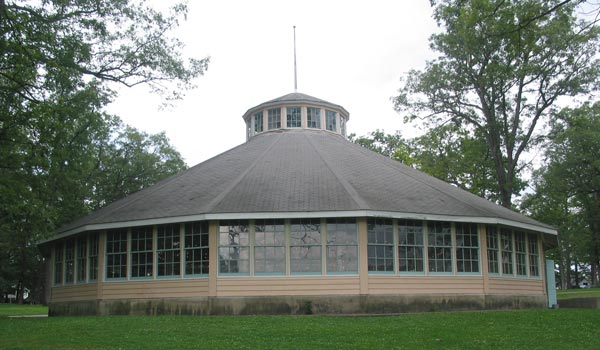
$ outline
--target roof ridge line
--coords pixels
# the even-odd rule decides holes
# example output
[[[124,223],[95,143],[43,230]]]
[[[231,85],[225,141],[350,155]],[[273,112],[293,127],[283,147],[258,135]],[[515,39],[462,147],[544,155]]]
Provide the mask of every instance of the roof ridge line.
[[[330,171],[332,172],[339,182],[350,196],[355,203],[362,209],[372,209],[367,203],[358,193],[355,188],[336,172],[329,162],[323,156],[320,150],[306,134],[302,135],[305,137],[321,159],[327,166]]]
[[[363,150],[371,152],[388,160],[389,161],[397,162],[399,163],[394,165],[401,165],[401,167],[393,166],[387,162],[384,162],[386,166],[400,172],[405,175],[418,182],[428,187],[433,189],[438,192],[446,195],[476,210],[483,213],[494,216],[491,212],[486,209],[472,205],[469,203],[447,192],[443,191],[436,186],[434,186],[410,174],[402,169],[402,166],[409,168],[415,171],[418,171],[425,175],[450,186],[456,189],[464,191],[476,197],[488,201],[466,190],[455,187],[450,184],[443,181],[431,175],[424,172],[410,167],[398,161],[378,153],[365,148],[357,144],[350,142]]]
[[[224,190],[210,202],[207,206],[206,212],[212,212],[215,207],[222,202],[222,201],[243,179],[252,169],[254,169],[260,160],[263,159],[263,156],[272,149],[277,142],[281,136],[276,134],[273,134],[276,136],[274,141],[257,157],[249,167],[243,172]]]

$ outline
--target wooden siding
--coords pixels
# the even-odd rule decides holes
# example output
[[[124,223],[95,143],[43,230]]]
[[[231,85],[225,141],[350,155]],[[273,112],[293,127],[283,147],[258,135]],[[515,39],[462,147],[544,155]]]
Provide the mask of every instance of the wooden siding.
[[[142,299],[165,298],[179,298],[208,296],[208,278],[199,278],[197,279],[184,279],[146,280],[115,282],[103,282],[102,297],[103,300],[119,299]]]
[[[495,277],[491,277],[489,281],[490,289],[490,294],[505,294],[512,295],[516,294],[523,295],[545,295],[544,284],[542,279],[509,278]]]
[[[90,283],[88,284],[82,284],[63,286],[52,287],[51,296],[51,302],[76,301],[95,300],[97,296],[97,283]]]
[[[368,280],[369,282],[369,294],[425,294],[484,294],[484,289],[483,278],[480,276],[400,276],[370,275]]]
[[[220,296],[281,296],[304,295],[358,295],[360,290],[359,276],[295,276],[293,277],[265,277],[243,278],[231,277],[233,278],[219,278],[217,281],[217,295]]]

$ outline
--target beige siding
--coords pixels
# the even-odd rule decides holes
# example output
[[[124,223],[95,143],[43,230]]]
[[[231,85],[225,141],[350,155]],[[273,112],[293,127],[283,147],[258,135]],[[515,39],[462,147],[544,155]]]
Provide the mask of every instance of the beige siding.
[[[140,281],[116,282],[104,282],[103,286],[102,295],[104,300],[115,299],[128,299],[133,298],[137,299],[166,298],[175,297],[179,298],[186,297],[195,297],[208,296],[208,278],[200,279],[176,279],[162,280]]]
[[[51,302],[76,301],[91,300],[95,300],[97,296],[97,287],[96,283],[90,283],[88,284],[84,284],[74,285],[55,287],[52,288],[52,295]]]
[[[497,277],[499,278],[492,277],[489,282],[490,288],[490,294],[508,294],[512,295],[516,294],[537,295],[541,295],[545,294],[544,287],[544,283],[542,279],[507,278]]]
[[[391,276],[378,275],[380,276],[371,275],[369,278],[369,294],[465,294],[484,294],[484,289],[483,278],[480,276]]]
[[[271,277],[239,278],[219,278],[217,281],[217,296],[273,296],[277,295],[281,296],[300,295],[357,295],[360,291],[359,276],[321,276],[309,277],[303,276],[301,277]]]

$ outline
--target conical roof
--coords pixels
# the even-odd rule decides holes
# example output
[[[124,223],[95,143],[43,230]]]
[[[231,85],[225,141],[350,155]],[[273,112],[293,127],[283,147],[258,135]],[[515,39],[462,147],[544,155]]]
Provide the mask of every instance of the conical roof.
[[[60,229],[58,238],[75,233],[95,229],[209,219],[280,218],[348,216],[374,216],[503,224],[548,233],[557,234],[554,228],[512,211],[350,142],[340,135],[325,131],[304,129],[271,131],[256,135],[247,142],[157,184],[111,204]]]

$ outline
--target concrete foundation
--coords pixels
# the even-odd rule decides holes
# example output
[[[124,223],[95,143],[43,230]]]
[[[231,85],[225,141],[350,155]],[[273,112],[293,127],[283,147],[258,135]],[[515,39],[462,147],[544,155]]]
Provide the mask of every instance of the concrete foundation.
[[[215,297],[148,299],[102,300],[49,303],[49,316],[76,315],[266,315],[335,314],[391,314],[423,312],[533,308],[546,308],[546,296],[462,295],[346,295],[344,296],[322,296],[240,297]]]

